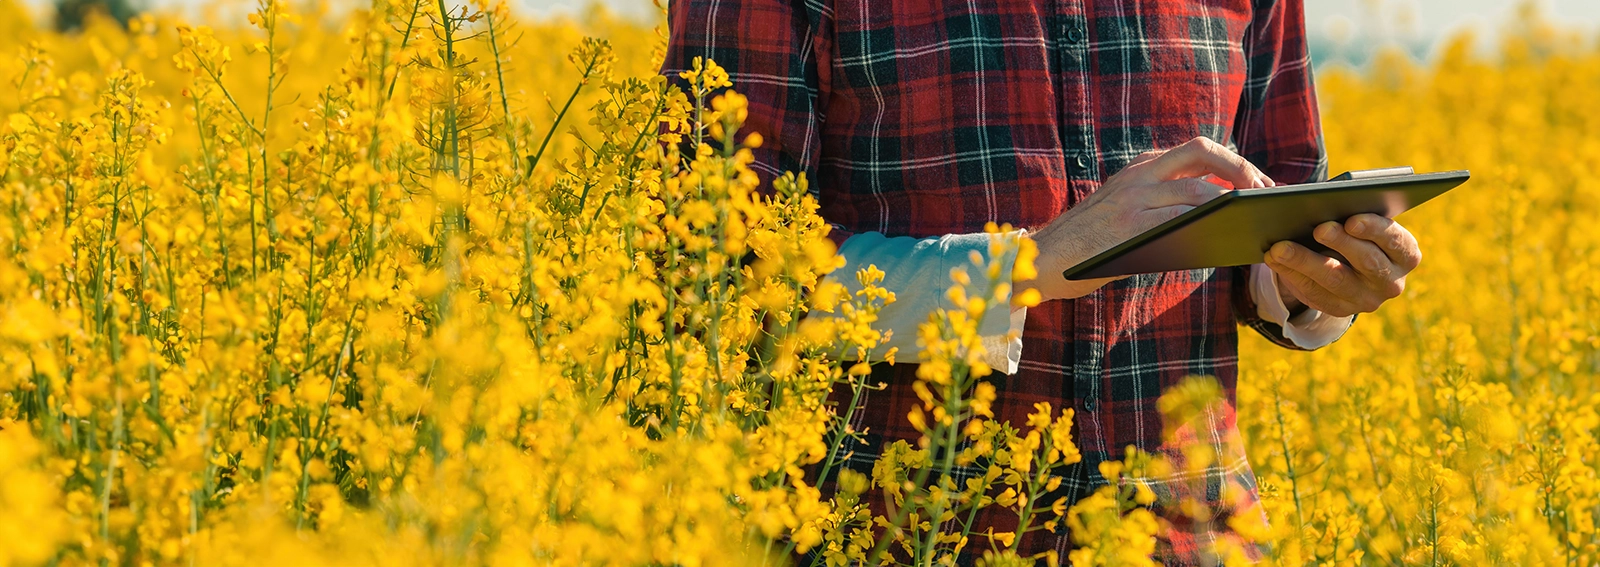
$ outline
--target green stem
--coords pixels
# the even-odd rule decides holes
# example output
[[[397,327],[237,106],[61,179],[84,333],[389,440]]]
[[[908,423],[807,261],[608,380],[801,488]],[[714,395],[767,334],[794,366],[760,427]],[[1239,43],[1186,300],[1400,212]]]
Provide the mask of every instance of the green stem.
[[[565,103],[556,116],[535,155],[529,158],[526,170],[526,175],[531,176],[541,159],[564,117],[579,94],[590,78],[598,62],[599,55],[597,52],[587,63],[579,83],[574,89]]]

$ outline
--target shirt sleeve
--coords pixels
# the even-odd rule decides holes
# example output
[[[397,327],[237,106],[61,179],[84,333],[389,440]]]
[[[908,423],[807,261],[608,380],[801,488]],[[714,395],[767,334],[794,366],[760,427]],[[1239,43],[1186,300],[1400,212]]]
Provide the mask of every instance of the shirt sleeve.
[[[953,268],[965,266],[972,281],[967,288],[967,296],[987,297],[991,291],[990,284],[969,260],[975,251],[987,264],[992,258],[989,251],[991,236],[986,233],[949,235],[930,238],[888,237],[876,232],[857,233],[845,241],[839,251],[847,264],[832,273],[826,280],[841,284],[853,294],[863,286],[854,278],[857,271],[873,264],[885,274],[879,286],[896,294],[896,301],[887,305],[880,311],[875,328],[889,333],[889,342],[873,351],[873,361],[879,361],[890,348],[898,349],[897,359],[914,361],[922,349],[918,344],[918,328],[938,309],[957,309],[945,294],[951,284],[950,273]],[[1021,337],[1026,317],[1026,308],[1011,309],[1009,293],[1002,300],[989,304],[979,324],[979,334],[985,350],[984,361],[996,370],[1008,374],[1016,373],[1022,346]],[[1009,286],[1016,254],[1014,249],[1001,258],[1001,283]]]
[[[696,57],[713,60],[728,72],[734,89],[748,98],[748,115],[740,135],[757,132],[765,139],[761,147],[754,149],[751,167],[760,178],[762,190],[770,190],[772,180],[788,171],[806,175],[809,180],[816,180],[820,131],[830,80],[832,19],[823,3],[798,0],[674,0],[669,6],[669,39],[661,73],[683,87],[679,73],[691,67]],[[829,237],[839,246],[852,235],[835,223]],[[819,195],[814,183],[810,189],[814,197]]]
[[[1237,151],[1279,184],[1294,184],[1321,181],[1327,179],[1327,162],[1305,33],[1303,0],[1253,0],[1253,15],[1242,44],[1247,75],[1232,134]],[[1271,304],[1283,308],[1270,271],[1261,265],[1237,268],[1234,279],[1235,315],[1239,321],[1280,346],[1293,349],[1315,349],[1332,342],[1349,326],[1347,321],[1334,334],[1335,320],[1310,309],[1289,322],[1285,308],[1283,321],[1264,318],[1263,313],[1276,313]],[[1325,320],[1315,325],[1316,332],[1297,326],[1297,322]],[[1274,285],[1263,294],[1263,282]]]
[[[1232,134],[1239,153],[1280,184],[1321,181],[1327,179],[1327,163],[1311,66],[1306,44],[1303,0],[1254,0],[1253,20],[1244,36],[1243,47],[1247,75]]]
[[[1355,316],[1334,317],[1313,309],[1306,309],[1292,318],[1279,293],[1276,273],[1263,264],[1251,265],[1249,286],[1251,295],[1255,302],[1257,318],[1264,324],[1276,325],[1264,331],[1273,336],[1280,336],[1300,349],[1313,350],[1328,345],[1340,338],[1354,322]]]
[[[752,167],[766,189],[774,178],[791,170],[816,180],[821,127],[830,83],[832,19],[824,3],[799,0],[675,0],[669,7],[669,40],[661,73],[684,87],[678,74],[692,67],[695,57],[711,59],[728,71],[734,89],[748,97],[748,114],[742,133],[757,132],[765,139],[762,146],[754,150]],[[854,292],[861,287],[854,275],[859,268],[874,264],[886,274],[881,286],[896,293],[897,301],[882,310],[877,327],[892,332],[888,347],[898,347],[902,359],[918,354],[916,329],[937,308],[952,308],[944,294],[949,285],[949,269],[976,251],[988,260],[988,234],[951,235],[929,239],[889,238],[877,233],[854,234],[835,223],[829,235],[848,263],[828,277]],[[1020,354],[1025,309],[1010,310],[1009,297],[986,312],[980,327],[990,367],[1014,374]],[[968,295],[988,294],[987,283],[976,277]],[[1014,253],[1004,260],[1003,278],[1009,283]],[[819,188],[812,184],[811,191],[817,197]]]

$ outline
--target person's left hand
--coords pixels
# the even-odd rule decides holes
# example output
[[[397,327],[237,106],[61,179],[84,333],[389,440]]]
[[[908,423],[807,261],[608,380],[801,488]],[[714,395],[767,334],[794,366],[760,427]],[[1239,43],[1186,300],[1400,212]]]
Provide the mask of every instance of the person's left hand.
[[[1272,246],[1265,255],[1265,264],[1278,275],[1280,293],[1292,314],[1302,305],[1336,317],[1374,311],[1385,302],[1399,296],[1404,290],[1406,277],[1421,261],[1421,252],[1414,237],[1398,223],[1379,215],[1361,214],[1352,217],[1342,224],[1330,221],[1317,227],[1314,232],[1314,239],[1345,257],[1343,261],[1318,253],[1294,242],[1282,241]]]

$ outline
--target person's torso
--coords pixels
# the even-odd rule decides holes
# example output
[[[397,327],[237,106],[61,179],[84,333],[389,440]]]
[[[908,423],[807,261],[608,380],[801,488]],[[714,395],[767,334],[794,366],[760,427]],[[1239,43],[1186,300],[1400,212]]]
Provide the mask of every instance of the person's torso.
[[[822,217],[850,231],[921,237],[981,231],[987,222],[1038,228],[1082,200],[1140,153],[1175,146],[1200,135],[1229,144],[1247,75],[1243,43],[1251,17],[1251,0],[833,0],[830,30],[823,30],[820,46],[831,54],[819,71],[820,150],[816,173]],[[1122,457],[1125,446],[1161,451],[1163,430],[1155,402],[1162,392],[1191,374],[1215,375],[1231,393],[1236,375],[1236,325],[1231,294],[1241,270],[1220,269],[1134,276],[1078,300],[1049,302],[1029,310],[1019,373],[989,377],[996,386],[995,418],[1021,424],[1039,401],[1076,410],[1074,434],[1086,460],[1064,473],[1063,494],[1073,501],[1104,480],[1095,473],[1098,462]],[[918,437],[903,418],[917,400],[911,392],[914,364],[876,371],[886,390],[867,396],[856,429],[869,431],[868,442],[852,449],[857,466],[870,463],[880,442]],[[1252,482],[1246,466],[1205,478],[1208,487]],[[1036,550],[1065,541],[1040,535],[1026,546]],[[1220,417],[1218,435],[1234,435],[1231,413]],[[942,289],[950,282],[927,282]]]
[[[823,32],[832,56],[818,72],[822,79],[820,155],[816,181],[824,188],[821,215],[850,230],[919,237],[981,230],[987,221],[1031,227],[1044,224],[1094,190],[1099,182],[1145,151],[1171,147],[1198,136],[1228,142],[1246,78],[1243,43],[1251,13],[1250,0],[974,0],[834,0],[830,33]]]
[[[1252,17],[1250,0],[832,0],[830,24],[819,31],[820,70],[821,145],[816,175],[822,217],[848,230],[920,237],[979,231],[989,222],[1041,227],[1097,189],[1102,180],[1145,151],[1175,146],[1200,135],[1229,143],[1247,75],[1243,43]],[[1035,401],[1071,402],[1078,410],[1086,453],[1115,458],[1126,444],[1158,446],[1161,428],[1152,402],[1166,387],[1191,374],[1217,375],[1231,392],[1236,367],[1236,325],[1231,294],[1239,269],[1172,272],[1129,277],[1079,300],[1050,302],[1029,311],[1019,374],[1005,378],[997,411],[1024,418]]]

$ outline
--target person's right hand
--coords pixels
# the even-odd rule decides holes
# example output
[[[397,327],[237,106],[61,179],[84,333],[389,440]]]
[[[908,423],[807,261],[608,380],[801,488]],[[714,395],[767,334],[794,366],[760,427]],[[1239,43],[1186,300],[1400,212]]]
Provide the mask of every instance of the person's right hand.
[[[1172,149],[1148,152],[1136,158],[1124,169],[1106,180],[1098,190],[1039,230],[1028,232],[1038,249],[1036,264],[1038,279],[1016,282],[1018,293],[1028,289],[1038,290],[1042,301],[1081,297],[1118,278],[1073,281],[1063,278],[1062,271],[1220,195],[1229,190],[1204,179],[1211,174],[1241,189],[1272,187],[1275,183],[1243,157],[1209,139],[1201,136]]]

